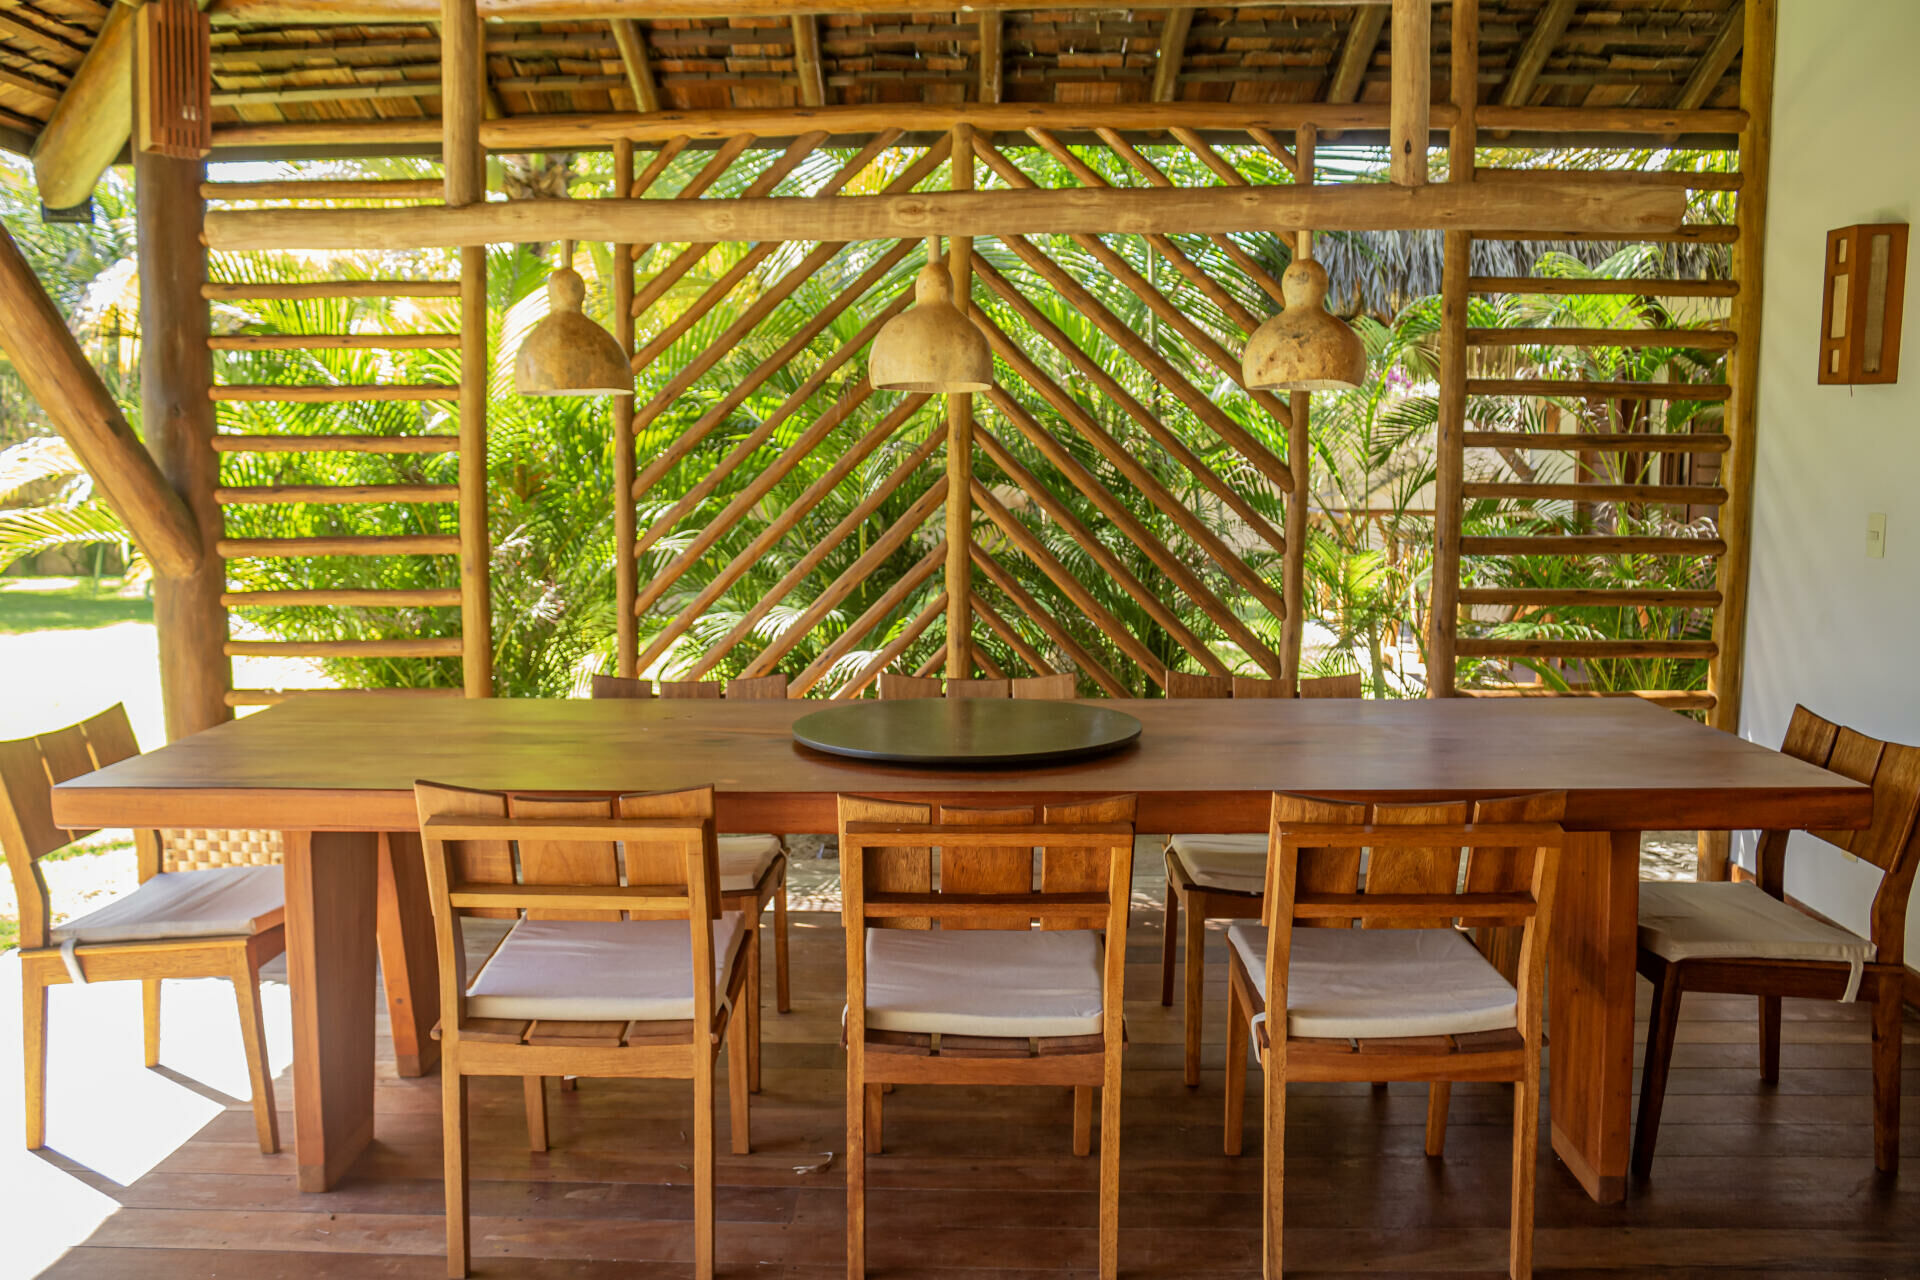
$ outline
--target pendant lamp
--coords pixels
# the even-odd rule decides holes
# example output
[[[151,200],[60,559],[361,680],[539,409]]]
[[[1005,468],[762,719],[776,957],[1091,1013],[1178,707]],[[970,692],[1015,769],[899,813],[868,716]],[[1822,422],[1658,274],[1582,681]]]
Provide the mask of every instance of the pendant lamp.
[[[1315,391],[1355,389],[1366,379],[1367,355],[1361,339],[1348,324],[1328,312],[1324,305],[1329,283],[1325,270],[1317,261],[1297,259],[1285,270],[1281,283],[1285,309],[1259,326],[1246,345],[1243,360],[1244,384],[1251,389],[1274,391]]]
[[[876,389],[924,393],[982,392],[992,387],[992,354],[984,333],[954,304],[952,283],[944,261],[929,261],[916,278],[914,306],[891,319],[874,339],[869,360],[869,380]]]
[[[634,395],[634,380],[629,360],[612,334],[583,314],[585,282],[572,267],[573,243],[563,241],[562,262],[550,275],[547,283],[550,311],[523,339],[514,361],[515,390],[526,396],[563,396]]]

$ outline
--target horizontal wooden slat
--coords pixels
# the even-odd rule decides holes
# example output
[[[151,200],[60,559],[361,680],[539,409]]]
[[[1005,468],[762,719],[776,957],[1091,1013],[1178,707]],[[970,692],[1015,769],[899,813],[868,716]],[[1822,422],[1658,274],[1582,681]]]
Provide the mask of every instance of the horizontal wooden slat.
[[[1294,903],[1293,916],[1297,919],[1419,919],[1439,916],[1460,919],[1473,924],[1522,924],[1535,914],[1535,900],[1527,892],[1456,894],[1444,902],[1437,902],[1432,894],[1339,894],[1327,893],[1301,894]]]
[[[457,555],[460,549],[458,536],[414,535],[353,535],[349,536],[235,539],[222,539],[216,543],[217,554],[226,559],[271,558],[295,558],[311,556],[446,555]]]
[[[1544,608],[1561,606],[1640,607],[1717,607],[1723,600],[1718,590],[1626,589],[1587,588],[1565,589],[1531,588],[1462,588],[1457,596],[1460,605],[1509,605]]]
[[[1726,489],[1715,486],[1638,484],[1491,482],[1470,482],[1463,485],[1463,496],[1467,499],[1561,500],[1581,502],[1636,502],[1696,505],[1723,505],[1727,499]]]
[[[265,590],[224,593],[220,599],[224,608],[312,606],[385,608],[459,606],[461,598],[458,588],[443,589],[347,589]]]
[[[378,401],[452,401],[458,399],[460,389],[457,384],[351,384],[327,385],[230,384],[210,387],[209,396],[215,402],[339,403]]]
[[[1636,697],[1671,710],[1694,710],[1711,709],[1718,700],[1710,693],[1699,690],[1682,691],[1670,690],[1608,691],[1578,690],[1558,690],[1540,686],[1501,686],[1490,688],[1463,688],[1458,691],[1460,696],[1479,698],[1554,698]]]
[[[203,199],[213,201],[305,200],[385,200],[406,199],[443,200],[445,192],[444,179],[324,179],[320,180],[276,180],[245,182],[206,182],[201,184],[200,193]]]
[[[306,641],[227,641],[222,648],[228,657],[397,658],[456,657],[462,653],[462,642],[459,636],[360,640]]]
[[[385,484],[381,485],[281,485],[217,488],[214,494],[216,502],[228,505],[267,505],[290,504],[340,505],[367,505],[387,503],[449,503],[458,501],[458,485],[431,485]]]
[[[1725,452],[1730,446],[1730,436],[1718,433],[1607,433],[1473,432],[1463,432],[1463,444],[1468,447],[1610,452]]]
[[[1618,295],[1660,297],[1735,297],[1739,290],[1737,281],[1661,279],[1609,279],[1524,277],[1471,277],[1468,282],[1468,291],[1483,294],[1534,295]]]
[[[1589,108],[1484,104],[1477,108],[1476,121],[1479,129],[1524,132],[1607,132],[1658,135],[1697,133],[1735,134],[1745,127],[1747,112],[1739,109],[1653,109],[1613,106]]]
[[[1719,556],[1725,553],[1726,543],[1718,538],[1600,535],[1510,535],[1461,538],[1462,555],[1489,555],[1506,556],[1539,555],[1572,556],[1600,554],[1642,554]]]
[[[1724,383],[1557,380],[1535,379],[1469,379],[1466,385],[1469,396],[1513,396],[1591,399],[1620,399],[1715,402],[1727,399],[1731,389]]]
[[[459,282],[416,279],[373,279],[367,280],[311,281],[286,283],[210,282],[202,284],[203,297],[212,301],[272,300],[304,300],[341,297],[381,297],[454,298],[459,296]]]
[[[463,689],[455,687],[437,688],[323,689],[235,689],[224,694],[225,705],[232,707],[277,705],[294,698],[373,698],[412,697],[417,698],[464,697]]]
[[[438,454],[458,452],[459,438],[451,435],[395,436],[364,434],[350,435],[277,436],[228,434],[213,437],[215,452],[246,453],[335,453]]]
[[[1637,184],[1678,187],[1689,190],[1736,191],[1743,187],[1743,176],[1740,172],[1664,170],[1645,171],[1548,168],[1477,168],[1474,172],[1474,181],[1501,182],[1517,185],[1550,185],[1561,182],[1588,182],[1601,185],[1617,183],[1624,178]]]
[[[1467,330],[1468,344],[1481,347],[1556,346],[1591,348],[1640,348],[1663,347],[1697,350],[1729,350],[1735,345],[1735,336],[1730,330],[1653,328],[1635,329],[1597,329],[1528,326],[1513,328],[1471,328]]]
[[[210,350],[227,352],[250,351],[323,350],[454,350],[459,348],[462,338],[456,333],[370,334],[254,334],[210,335],[207,341]]]
[[[1469,657],[1591,660],[1634,658],[1711,658],[1718,653],[1718,645],[1710,640],[1613,639],[1592,640],[1576,639],[1525,639],[1462,637],[1456,641],[1458,654]]]
[[[1549,235],[1523,229],[1499,230],[1475,232],[1476,239],[1509,242],[1571,241],[1612,243],[1621,242],[1691,243],[1702,244],[1732,244],[1738,239],[1737,228],[1731,225],[1713,224],[1689,224],[1667,231],[1636,232],[1630,235],[1619,235],[1608,233],[1577,232]]]

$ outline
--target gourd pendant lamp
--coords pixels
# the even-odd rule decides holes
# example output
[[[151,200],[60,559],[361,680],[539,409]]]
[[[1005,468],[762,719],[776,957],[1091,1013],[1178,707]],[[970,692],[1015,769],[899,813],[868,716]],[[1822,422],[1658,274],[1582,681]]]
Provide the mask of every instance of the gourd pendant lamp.
[[[633,375],[627,356],[609,332],[584,314],[585,282],[572,266],[574,242],[562,241],[561,264],[552,271],[547,282],[550,310],[523,339],[514,362],[515,389],[522,395],[543,397],[562,396],[634,395]]]
[[[1271,391],[1315,391],[1355,389],[1366,379],[1367,355],[1361,339],[1347,323],[1327,311],[1325,305],[1329,276],[1317,261],[1295,258],[1282,276],[1283,311],[1262,323],[1245,346],[1242,372],[1247,388]]]
[[[916,277],[914,306],[891,319],[874,339],[869,359],[869,380],[876,389],[932,394],[986,391],[992,387],[992,353],[984,334],[955,304],[952,283],[946,261],[938,259],[936,242],[929,242],[929,260]]]

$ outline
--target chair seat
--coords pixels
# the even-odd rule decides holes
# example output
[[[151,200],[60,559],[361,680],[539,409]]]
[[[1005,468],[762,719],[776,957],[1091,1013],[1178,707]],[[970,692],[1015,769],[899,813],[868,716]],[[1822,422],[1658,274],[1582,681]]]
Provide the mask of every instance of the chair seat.
[[[94,911],[51,929],[50,940],[57,945],[72,941],[82,945],[249,935],[282,923],[284,908],[283,874],[279,866],[221,868],[158,874],[139,885],[134,891]]]
[[[1269,839],[1265,833],[1178,835],[1171,838],[1170,847],[1194,884],[1211,889],[1257,895],[1264,893]]]
[[[784,848],[778,836],[764,834],[718,835],[717,843],[720,885],[723,892],[742,892],[752,890]]]
[[[1453,929],[1384,929],[1296,928],[1292,934],[1288,984],[1288,1035],[1312,1038],[1391,1038],[1466,1034],[1516,1028],[1517,991],[1461,933]],[[1258,924],[1235,924],[1228,931],[1229,942],[1245,964],[1264,1003],[1268,930]]]
[[[873,929],[867,935],[867,1025],[877,1030],[1001,1037],[1054,1037],[1099,1034],[1103,1021],[1101,942],[1097,933],[1085,930],[913,930]]]
[[[694,1017],[689,924],[684,920],[593,921],[524,919],[516,923],[468,987],[468,1017],[510,1019],[680,1021]],[[745,931],[741,912],[726,912],[713,926],[716,994],[726,991]]]
[[[1874,959],[1876,952],[1872,941],[1813,918],[1775,898],[1751,882],[1677,882],[1651,881],[1640,884],[1639,946],[1669,961],[1703,958],[1742,958],[1792,960],[1824,960],[1858,965]]]

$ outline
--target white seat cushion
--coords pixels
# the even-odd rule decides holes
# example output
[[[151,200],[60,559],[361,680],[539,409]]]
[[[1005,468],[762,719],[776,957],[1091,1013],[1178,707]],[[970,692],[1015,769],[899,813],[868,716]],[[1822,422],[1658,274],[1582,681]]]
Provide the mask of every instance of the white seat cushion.
[[[1744,958],[1835,961],[1854,965],[1856,983],[1860,965],[1875,958],[1875,946],[1870,940],[1815,919],[1774,898],[1752,882],[1649,882],[1640,883],[1639,945],[1669,961],[1703,958]]]
[[[283,874],[279,866],[221,868],[158,874],[138,886],[133,892],[83,916],[51,929],[51,942],[90,944],[252,934],[281,922],[284,905]]]
[[[1051,1037],[1096,1034],[1102,1030],[1101,940],[1094,931],[935,930],[873,929],[867,935],[867,1026],[880,1030],[1006,1037]]]
[[[1258,895],[1264,892],[1269,840],[1266,834],[1175,835],[1170,842],[1171,849],[1196,885],[1212,889]]]
[[[1460,931],[1452,929],[1377,929],[1297,928],[1293,931],[1288,981],[1288,1033],[1311,1038],[1385,1038],[1468,1034],[1516,1027],[1517,992]],[[1229,942],[1246,965],[1264,1002],[1267,929],[1255,924],[1236,924],[1229,928]]]
[[[782,844],[778,836],[759,834],[720,835],[717,839],[720,885],[723,892],[751,891],[782,850]]]
[[[597,921],[523,920],[516,923],[468,987],[468,1017],[513,1019],[678,1021],[694,1017],[690,931],[686,920]],[[745,931],[741,913],[728,912],[713,926],[716,997],[724,995]]]

